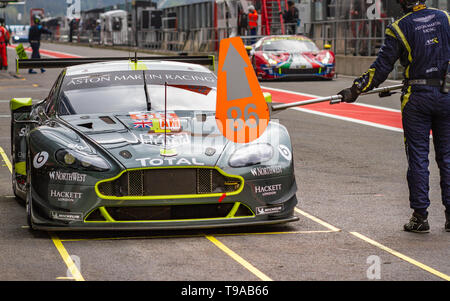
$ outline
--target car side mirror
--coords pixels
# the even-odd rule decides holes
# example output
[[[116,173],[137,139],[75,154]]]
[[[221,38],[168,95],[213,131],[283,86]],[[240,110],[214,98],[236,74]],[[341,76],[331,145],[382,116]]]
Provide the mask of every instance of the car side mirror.
[[[253,47],[251,46],[245,46],[245,48],[248,56],[249,55],[250,56],[253,49]]]
[[[13,98],[10,102],[10,108],[12,116],[12,119],[14,123],[38,123],[37,121],[33,120],[29,120],[29,116],[32,109],[32,98]]]
[[[271,105],[272,101],[272,97],[271,93],[267,92],[263,92],[264,100],[265,98],[266,103],[270,103]]]
[[[32,98],[12,98],[10,102],[10,109],[12,113],[22,113],[31,112],[32,102]]]

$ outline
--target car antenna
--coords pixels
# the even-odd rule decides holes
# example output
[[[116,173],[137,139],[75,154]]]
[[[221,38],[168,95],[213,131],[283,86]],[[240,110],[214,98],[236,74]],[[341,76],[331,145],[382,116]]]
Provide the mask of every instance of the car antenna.
[[[151,101],[149,95],[147,86],[145,70],[143,70],[143,74],[144,88],[145,95],[146,99],[147,107],[147,111],[151,111]]]
[[[165,122],[164,120],[165,125],[164,130],[164,153],[166,153],[167,139],[167,81],[165,81],[165,107],[164,116]]]

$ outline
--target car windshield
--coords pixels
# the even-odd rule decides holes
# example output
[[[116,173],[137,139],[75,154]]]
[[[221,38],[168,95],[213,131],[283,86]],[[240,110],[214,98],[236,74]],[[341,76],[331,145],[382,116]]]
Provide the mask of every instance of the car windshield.
[[[167,82],[167,110],[215,111],[216,101],[216,76],[210,72],[177,71],[171,70],[139,70],[134,71],[94,73],[87,75],[66,76],[59,97],[59,107],[58,111],[60,115],[111,113],[118,113],[153,110],[160,111],[165,109],[166,89]],[[143,84],[147,83],[147,95]],[[147,97],[149,101],[147,105]]]
[[[276,39],[264,41],[262,47],[262,51],[277,51],[298,52],[315,52],[319,51],[318,47],[312,42],[308,40],[290,39]]]

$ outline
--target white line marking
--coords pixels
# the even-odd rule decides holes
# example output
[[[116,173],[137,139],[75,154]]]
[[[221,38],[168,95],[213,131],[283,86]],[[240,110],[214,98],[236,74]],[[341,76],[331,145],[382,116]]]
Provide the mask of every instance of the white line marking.
[[[379,124],[361,120],[330,114],[311,110],[302,108],[295,107],[293,108],[289,108],[291,109],[303,112],[322,116],[337,119],[351,122],[370,126],[387,130],[403,133],[403,130],[399,128],[387,126]]]

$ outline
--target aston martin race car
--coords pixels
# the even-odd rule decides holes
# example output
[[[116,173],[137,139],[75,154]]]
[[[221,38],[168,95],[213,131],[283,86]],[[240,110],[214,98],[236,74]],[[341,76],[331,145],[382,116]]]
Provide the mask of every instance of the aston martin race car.
[[[241,144],[230,142],[219,132],[215,117],[216,95],[216,75],[208,68],[198,64],[157,59],[92,61],[88,59],[58,60],[26,60],[20,65],[24,68],[65,66],[45,99],[35,102],[28,98],[13,98],[10,103],[12,115],[11,142],[13,170],[12,183],[14,194],[25,203],[28,223],[33,230],[173,229],[204,228],[282,223],[298,220],[293,213],[297,202],[291,142],[287,128],[272,120],[262,135],[251,143]]]
[[[320,50],[312,40],[304,36],[298,35],[293,36],[271,36],[263,37],[250,47],[249,51],[249,55],[256,74],[260,79],[267,80],[290,78],[320,78],[332,80],[335,74],[335,55],[330,49],[331,45],[326,45],[324,50]]]

